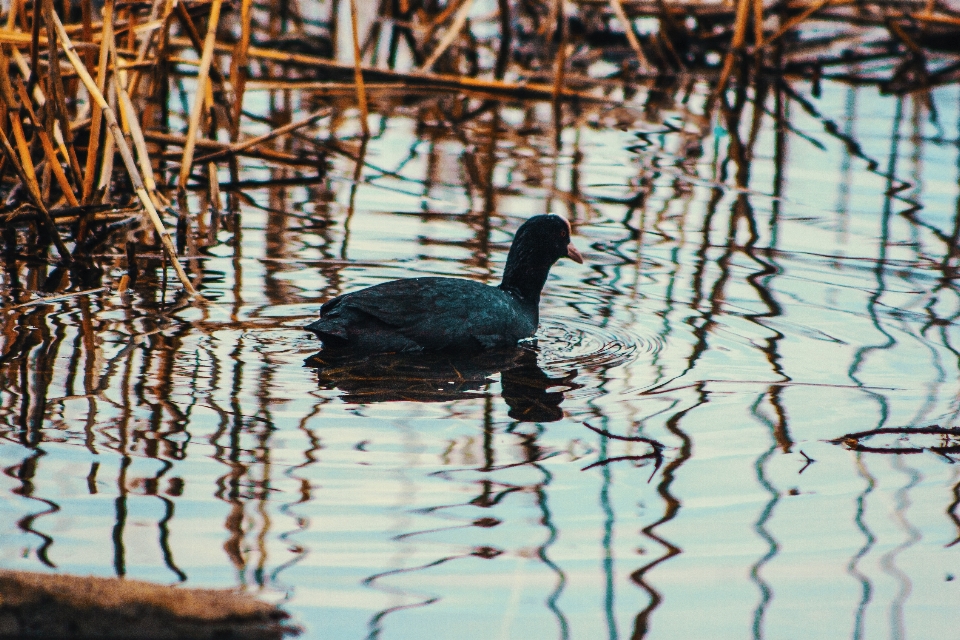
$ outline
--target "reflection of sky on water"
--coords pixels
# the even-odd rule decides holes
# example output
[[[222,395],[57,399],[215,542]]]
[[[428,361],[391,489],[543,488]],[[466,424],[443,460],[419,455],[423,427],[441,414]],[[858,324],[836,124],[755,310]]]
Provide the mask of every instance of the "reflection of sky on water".
[[[644,124],[654,134],[570,127],[555,158],[550,133],[516,133],[533,115],[502,107],[491,203],[483,188],[492,114],[448,134],[437,128],[418,138],[413,119],[394,116],[368,149],[367,161],[401,177],[368,171],[349,214],[351,162],[334,157],[331,185],[251,191],[241,210],[242,235],[225,230],[194,266],[217,301],[209,310],[172,308],[158,318],[154,275],[132,295],[79,298],[3,315],[0,409],[0,562],[4,567],[127,576],[202,586],[241,585],[284,602],[314,637],[713,637],[947,637],[953,629],[960,580],[957,465],[938,455],[880,456],[849,451],[827,440],[882,426],[957,425],[956,327],[957,88],[934,92],[940,125],[931,124],[919,101],[832,86],[812,106],[820,118],[789,101],[790,125],[817,142],[790,135],[778,140],[768,118],[757,134],[747,191],[712,188],[715,178],[732,187],[741,175],[720,120],[704,127],[703,156],[687,153],[701,138],[694,116],[664,112],[684,133]],[[525,423],[509,415],[517,396],[496,369],[483,373],[465,397],[434,402],[354,402],[342,378],[324,385],[304,362],[318,343],[299,329],[332,294],[411,274],[465,275],[496,283],[512,233],[523,217],[546,210],[570,216],[589,264],[558,263],[544,292],[538,362],[543,374],[557,380],[575,370],[574,384],[536,387],[536,394],[562,392],[562,420]],[[643,435],[665,444],[663,466],[644,460],[601,461],[649,453],[649,445],[601,436],[584,423],[614,435]],[[861,145],[857,155],[824,128],[824,118]],[[20,279],[37,289],[45,274],[23,268]],[[464,215],[490,206],[498,216]]]

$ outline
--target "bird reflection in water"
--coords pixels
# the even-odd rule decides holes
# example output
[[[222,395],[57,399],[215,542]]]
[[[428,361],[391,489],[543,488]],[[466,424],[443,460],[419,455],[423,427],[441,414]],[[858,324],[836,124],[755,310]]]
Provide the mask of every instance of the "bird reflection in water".
[[[564,399],[564,392],[582,387],[573,381],[577,374],[576,369],[553,378],[538,365],[536,352],[529,347],[518,348],[489,351],[468,358],[449,354],[380,354],[363,356],[326,349],[308,358],[304,364],[317,370],[319,386],[324,389],[339,389],[344,401],[357,404],[395,401],[442,402],[483,397],[488,386],[495,381],[491,377],[500,371],[502,395],[509,408],[508,416],[522,422],[550,422],[559,420],[564,416],[560,406]]]

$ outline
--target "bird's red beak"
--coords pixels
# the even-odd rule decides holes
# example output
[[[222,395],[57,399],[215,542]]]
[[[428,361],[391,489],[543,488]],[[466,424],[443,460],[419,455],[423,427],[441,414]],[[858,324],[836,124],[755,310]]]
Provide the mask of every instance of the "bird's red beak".
[[[579,264],[583,264],[584,260],[582,255],[573,244],[572,241],[566,246],[566,256]],[[572,233],[572,228],[570,222],[564,218],[562,218],[566,224],[568,229],[568,238]]]
[[[575,246],[574,246],[572,242],[567,245],[566,250],[567,251],[566,256],[571,259],[580,264],[584,264],[584,259],[582,255]]]

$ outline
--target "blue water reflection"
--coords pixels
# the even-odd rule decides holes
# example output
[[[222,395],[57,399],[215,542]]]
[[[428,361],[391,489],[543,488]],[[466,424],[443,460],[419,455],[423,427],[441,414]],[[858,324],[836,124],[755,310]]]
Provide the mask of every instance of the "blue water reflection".
[[[820,99],[799,84],[785,87],[755,119],[751,102],[703,117],[703,87],[647,123],[638,112],[629,131],[575,120],[561,132],[558,151],[549,130],[530,131],[538,109],[497,103],[472,122],[416,128],[432,104],[392,106],[365,152],[368,163],[355,185],[353,160],[334,156],[328,182],[245,191],[212,239],[185,260],[214,304],[196,307],[164,287],[159,256],[144,256],[135,289],[42,302],[50,268],[21,261],[1,275],[0,407],[0,565],[6,568],[127,576],[197,586],[239,586],[284,604],[312,638],[609,638],[952,637],[960,594],[960,476],[950,454],[875,454],[830,442],[846,434],[884,427],[958,426],[957,267],[959,257],[957,87],[934,90],[936,122],[923,98],[880,96],[871,89],[825,84]],[[588,264],[559,263],[546,286],[537,343],[505,362],[305,363],[319,344],[301,328],[330,296],[397,277],[452,274],[497,282],[513,232],[527,216],[544,211],[568,216]],[[124,273],[121,260],[106,256],[102,284],[111,285]],[[774,127],[773,108],[785,113],[790,127]]]

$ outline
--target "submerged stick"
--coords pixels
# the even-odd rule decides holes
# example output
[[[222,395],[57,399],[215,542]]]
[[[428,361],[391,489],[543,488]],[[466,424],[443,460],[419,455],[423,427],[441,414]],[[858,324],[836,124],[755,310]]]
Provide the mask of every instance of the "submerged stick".
[[[52,19],[65,53],[92,97],[100,107],[119,150],[133,186],[153,225],[185,291],[192,296],[197,293],[176,256],[176,251],[159,215],[145,187],[132,155],[117,121],[115,114],[85,67],[58,16],[52,14]],[[221,0],[214,0],[218,5]]]

